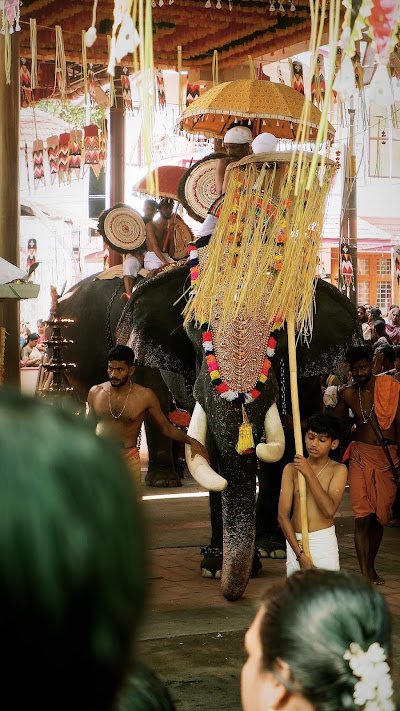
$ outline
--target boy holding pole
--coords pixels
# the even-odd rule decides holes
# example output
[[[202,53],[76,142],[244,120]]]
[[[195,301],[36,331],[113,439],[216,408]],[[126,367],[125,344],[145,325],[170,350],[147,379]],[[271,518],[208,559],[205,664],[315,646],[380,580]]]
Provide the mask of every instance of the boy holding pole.
[[[336,449],[339,443],[338,422],[334,417],[324,413],[315,415],[308,420],[305,441],[308,457],[297,454],[293,463],[287,465],[283,472],[278,515],[280,525],[287,541],[287,576],[298,570],[315,566],[332,570],[339,570],[339,554],[333,518],[341,502],[347,479],[347,469],[345,465],[335,462],[329,458],[330,451]],[[302,474],[306,481],[307,494],[306,499],[309,536],[310,557],[304,552],[302,544],[300,502],[298,471]]]

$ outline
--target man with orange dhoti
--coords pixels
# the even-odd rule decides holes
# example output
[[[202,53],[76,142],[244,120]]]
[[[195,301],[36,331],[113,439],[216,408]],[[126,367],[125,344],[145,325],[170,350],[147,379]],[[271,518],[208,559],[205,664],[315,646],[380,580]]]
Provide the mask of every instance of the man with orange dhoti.
[[[108,369],[109,381],[92,387],[88,396],[89,414],[93,414],[99,422],[97,429],[98,434],[109,435],[117,441],[123,449],[125,457],[139,492],[141,491],[141,472],[139,451],[137,447],[137,440],[144,418],[147,413],[153,418],[162,433],[174,440],[191,445],[191,455],[193,459],[197,453],[209,460],[207,451],[202,444],[171,424],[162,411],[158,399],[152,390],[131,382],[135,368],[134,353],[128,346],[117,345],[108,353]]]
[[[383,527],[388,521],[397,490],[399,470],[400,420],[399,398],[400,384],[390,376],[384,375],[374,376],[372,372],[373,350],[367,346],[350,347],[345,356],[355,383],[339,392],[338,403],[332,413],[338,417],[346,416],[350,407],[354,415],[356,427],[355,441],[351,443],[349,450],[349,485],[351,502],[355,518],[355,545],[359,563],[362,574],[376,584],[383,584],[384,580],[375,572],[375,561],[382,539]]]

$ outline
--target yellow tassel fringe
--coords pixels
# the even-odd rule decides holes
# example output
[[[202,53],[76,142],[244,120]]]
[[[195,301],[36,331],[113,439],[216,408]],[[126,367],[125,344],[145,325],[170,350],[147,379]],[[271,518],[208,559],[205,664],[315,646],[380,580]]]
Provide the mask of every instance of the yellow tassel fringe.
[[[243,422],[239,427],[239,436],[236,449],[239,455],[247,450],[254,449],[255,445],[253,435],[252,426],[249,422],[247,414],[245,410],[244,406],[242,406],[242,410]]]

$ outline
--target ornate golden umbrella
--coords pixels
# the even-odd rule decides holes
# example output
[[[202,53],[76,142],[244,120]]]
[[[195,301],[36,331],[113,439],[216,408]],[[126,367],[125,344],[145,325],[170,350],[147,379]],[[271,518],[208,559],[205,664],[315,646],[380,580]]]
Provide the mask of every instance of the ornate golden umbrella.
[[[253,131],[254,136],[264,132],[272,133],[278,138],[293,140],[296,136],[298,126],[305,102],[309,104],[307,126],[309,130],[307,140],[313,141],[316,137],[321,115],[320,110],[301,94],[292,88],[284,84],[261,80],[235,80],[214,86],[199,97],[182,113],[178,123],[181,130],[217,138],[223,138],[226,132],[234,123],[246,120]],[[328,138],[333,139],[335,129],[328,123]]]

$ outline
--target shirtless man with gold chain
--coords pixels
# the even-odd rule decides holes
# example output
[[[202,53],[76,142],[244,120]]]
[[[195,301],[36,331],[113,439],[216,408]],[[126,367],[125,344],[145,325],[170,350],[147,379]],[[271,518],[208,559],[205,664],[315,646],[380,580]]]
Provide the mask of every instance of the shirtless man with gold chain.
[[[191,445],[193,459],[197,453],[209,460],[206,448],[199,442],[171,424],[162,411],[158,399],[152,390],[131,382],[131,378],[135,370],[134,357],[133,351],[127,346],[118,345],[111,350],[108,355],[108,369],[109,381],[92,387],[88,396],[89,414],[94,415],[99,422],[97,429],[98,434],[111,435],[121,446],[139,491],[141,486],[141,473],[139,452],[137,446],[138,435],[146,413],[150,414],[163,434],[176,441]]]
[[[353,346],[346,352],[346,358],[354,383],[343,389],[338,396],[338,402],[332,413],[336,417],[347,418],[350,407],[353,413],[356,426],[355,439],[350,446],[349,465],[349,486],[351,502],[355,519],[355,545],[361,573],[375,584],[380,585],[385,582],[375,571],[375,560],[381,543],[384,525],[388,522],[392,505],[396,495],[399,471],[400,431],[400,387],[397,381],[386,375],[374,376],[372,368],[373,349],[368,346]]]

